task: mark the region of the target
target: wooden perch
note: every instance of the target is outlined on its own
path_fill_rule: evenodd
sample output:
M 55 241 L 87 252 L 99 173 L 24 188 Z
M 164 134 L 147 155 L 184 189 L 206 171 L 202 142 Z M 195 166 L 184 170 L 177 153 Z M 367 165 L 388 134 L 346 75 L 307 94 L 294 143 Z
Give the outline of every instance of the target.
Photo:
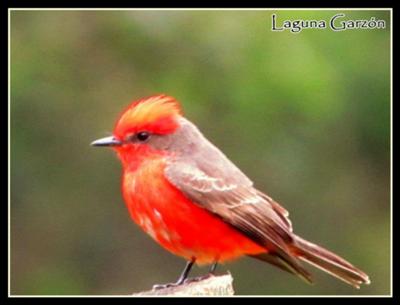
M 197 281 L 189 281 L 179 286 L 160 289 L 155 290 L 155 289 L 138 293 L 134 293 L 133 296 L 220 296 L 233 295 L 234 291 L 232 285 L 233 279 L 229 272 L 228 274 L 216 276 L 212 275 L 204 279 Z

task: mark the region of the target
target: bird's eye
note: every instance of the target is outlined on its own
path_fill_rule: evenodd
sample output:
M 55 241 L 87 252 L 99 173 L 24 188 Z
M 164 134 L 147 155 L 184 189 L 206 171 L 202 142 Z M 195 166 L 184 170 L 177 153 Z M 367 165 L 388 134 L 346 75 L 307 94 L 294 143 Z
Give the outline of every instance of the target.
M 150 136 L 151 135 L 147 132 L 143 131 L 138 133 L 137 132 L 136 137 L 137 139 L 142 142 L 147 141 Z

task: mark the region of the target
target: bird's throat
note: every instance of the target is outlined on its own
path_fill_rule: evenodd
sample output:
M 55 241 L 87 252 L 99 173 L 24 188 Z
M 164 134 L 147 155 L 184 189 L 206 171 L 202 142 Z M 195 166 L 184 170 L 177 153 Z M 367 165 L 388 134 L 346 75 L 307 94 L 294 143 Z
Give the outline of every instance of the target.
M 119 147 L 116 151 L 118 156 L 122 163 L 124 170 L 134 171 L 140 167 L 143 163 L 162 158 L 166 154 L 160 151 L 157 151 L 146 145 L 141 145 L 137 147 L 133 146 L 127 146 Z

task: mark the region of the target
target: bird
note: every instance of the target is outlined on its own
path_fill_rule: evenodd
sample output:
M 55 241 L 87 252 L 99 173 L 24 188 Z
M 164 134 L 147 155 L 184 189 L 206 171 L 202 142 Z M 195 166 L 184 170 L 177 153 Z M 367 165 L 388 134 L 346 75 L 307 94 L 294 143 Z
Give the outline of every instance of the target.
M 193 265 L 211 265 L 209 274 L 213 274 L 218 264 L 232 261 L 244 256 L 254 258 L 271 264 L 300 278 L 309 283 L 313 283 L 313 276 L 304 266 L 304 262 L 312 265 L 356 288 L 370 283 L 368 275 L 338 255 L 295 234 L 287 210 L 272 198 L 255 187 L 253 182 L 220 150 L 205 137 L 195 124 L 184 117 L 181 105 L 174 97 L 164 94 L 158 94 L 133 101 L 118 117 L 111 136 L 99 139 L 91 143 L 92 146 L 113 148 L 122 164 L 122 195 L 132 220 L 163 248 L 186 260 L 186 264 L 177 281 L 163 285 L 155 285 L 155 289 L 181 285 L 189 280 L 188 275 Z

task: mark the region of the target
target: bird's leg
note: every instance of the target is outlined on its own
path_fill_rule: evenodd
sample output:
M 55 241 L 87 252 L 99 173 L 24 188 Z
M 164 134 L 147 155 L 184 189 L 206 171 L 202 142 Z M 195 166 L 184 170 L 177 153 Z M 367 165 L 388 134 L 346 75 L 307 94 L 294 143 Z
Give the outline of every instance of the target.
M 211 266 L 209 270 L 209 274 L 213 274 L 214 275 L 216 269 L 218 264 L 217 260 L 216 262 L 214 262 Z
M 195 261 L 194 257 L 191 261 L 187 262 L 187 263 L 184 269 L 179 278 L 175 284 L 177 285 L 181 285 L 187 278 L 190 271 L 192 267 L 195 262 Z
M 191 282 L 195 282 L 203 280 L 215 275 L 214 273 L 217 267 L 218 263 L 218 261 L 215 261 L 211 266 L 208 273 L 206 275 L 200 276 L 193 278 L 188 279 L 184 282 L 188 283 Z
M 187 278 L 190 271 L 195 262 L 196 258 L 192 258 L 192 260 L 187 262 L 187 263 L 179 278 L 178 279 L 175 283 L 161 284 L 162 285 L 158 284 L 154 285 L 153 288 L 155 290 L 161 289 L 178 286 L 184 283 Z

